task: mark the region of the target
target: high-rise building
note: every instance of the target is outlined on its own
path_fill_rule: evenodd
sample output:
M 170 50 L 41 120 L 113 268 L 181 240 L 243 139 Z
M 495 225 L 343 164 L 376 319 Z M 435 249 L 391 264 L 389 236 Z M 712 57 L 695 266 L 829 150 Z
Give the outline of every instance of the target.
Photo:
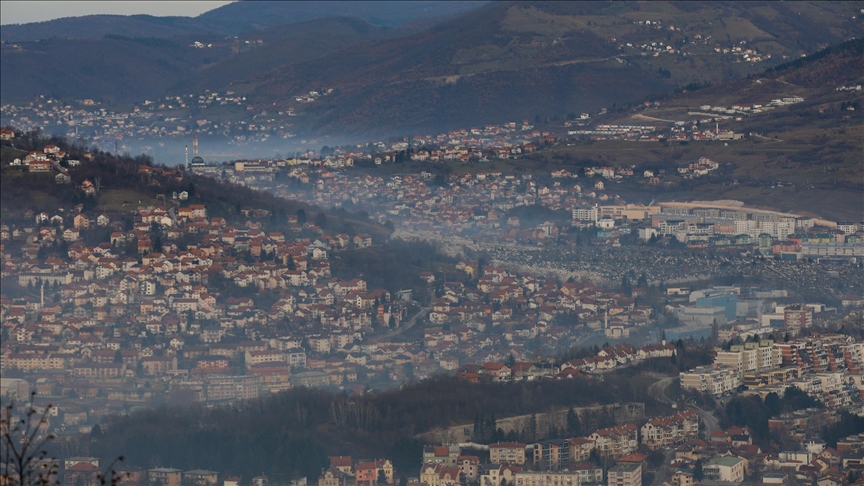
M 746 374 L 753 374 L 774 369 L 779 366 L 780 358 L 779 350 L 775 351 L 773 341 L 766 339 L 758 343 L 754 342 L 731 346 L 729 351 L 721 351 L 717 353 L 714 363 L 720 365 L 724 365 L 737 370 L 741 381 Z
M 784 327 L 786 331 L 796 333 L 800 332 L 801 329 L 805 329 L 812 326 L 813 318 L 813 309 L 804 304 L 795 304 L 784 307 Z

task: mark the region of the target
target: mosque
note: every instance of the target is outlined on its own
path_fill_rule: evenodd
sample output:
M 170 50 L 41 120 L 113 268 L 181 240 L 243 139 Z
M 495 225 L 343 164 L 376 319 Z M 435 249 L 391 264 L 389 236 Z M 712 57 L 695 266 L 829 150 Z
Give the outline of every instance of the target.
M 186 146 L 185 151 L 185 167 L 187 171 L 195 169 L 199 169 L 204 168 L 206 164 L 203 159 L 203 158 L 198 155 L 198 138 L 196 134 L 193 139 L 193 157 L 191 161 L 189 161 L 188 154 L 188 146 Z

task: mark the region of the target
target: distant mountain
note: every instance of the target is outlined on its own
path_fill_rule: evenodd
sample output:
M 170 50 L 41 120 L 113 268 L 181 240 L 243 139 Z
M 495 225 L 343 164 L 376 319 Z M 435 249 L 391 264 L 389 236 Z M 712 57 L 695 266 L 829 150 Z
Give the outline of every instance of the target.
M 0 84 L 4 101 L 22 99 L 44 94 L 59 98 L 92 98 L 111 103 L 141 100 L 164 93 L 183 76 L 191 75 L 197 67 L 207 62 L 212 62 L 228 54 L 227 48 L 206 51 L 193 49 L 177 39 L 135 38 L 113 36 L 100 38 L 68 40 L 54 39 L 24 44 L 18 49 L 7 45 L 2 47 L 0 59 Z
M 765 3 L 756 2 L 495 2 L 417 33 L 394 39 L 381 39 L 347 47 L 311 61 L 288 65 L 233 86 L 238 89 L 250 89 L 250 99 L 262 106 L 292 106 L 293 95 L 323 86 L 335 88 L 335 94 L 302 109 L 309 131 L 371 135 L 416 130 L 437 130 L 505 120 L 565 115 L 570 112 L 595 111 L 616 103 L 640 101 L 654 93 L 662 93 L 692 83 L 727 81 L 760 72 L 765 68 L 864 33 L 853 5 L 810 2 Z M 674 53 L 686 49 L 686 55 Z
M 174 93 L 199 93 L 207 89 L 220 89 L 233 82 L 268 72 L 281 66 L 310 61 L 324 55 L 367 40 L 396 35 L 393 30 L 375 26 L 363 20 L 351 17 L 334 17 L 304 21 L 293 24 L 273 27 L 241 35 L 242 39 L 235 41 L 237 45 L 244 46 L 246 37 L 254 42 L 262 39 L 263 45 L 237 52 L 211 64 L 203 65 L 191 74 L 182 78 L 170 91 Z
M 219 20 L 207 20 L 189 17 L 159 17 L 148 15 L 123 16 L 119 15 L 89 15 L 85 16 L 63 18 L 48 21 L 23 24 L 0 25 L 0 39 L 9 42 L 29 42 L 55 38 L 64 39 L 100 38 L 106 35 L 121 35 L 131 37 L 149 37 L 166 38 L 182 35 L 194 34 L 235 35 L 244 31 L 253 30 L 254 26 L 247 23 Z
M 244 96 L 261 110 L 295 108 L 292 131 L 306 135 L 379 136 L 417 131 L 437 131 L 488 123 L 559 116 L 634 103 L 690 85 L 737 80 L 852 38 L 864 38 L 864 26 L 855 2 L 418 2 L 235 2 L 192 19 L 129 17 L 122 21 L 147 21 L 165 31 L 149 37 L 111 35 L 90 39 L 53 39 L 2 45 L 0 81 L 4 101 L 44 94 L 62 98 L 92 98 L 122 104 L 153 97 L 229 89 Z M 326 87 L 334 92 L 311 103 L 296 103 L 296 96 Z M 198 31 L 161 39 L 166 31 Z M 336 14 L 349 16 L 299 21 L 311 17 Z M 213 46 L 201 50 L 191 46 L 194 40 Z M 238 35 L 226 35 L 224 29 L 248 29 Z M 203 25 L 220 33 L 206 34 Z
M 250 1 L 234 2 L 196 17 L 157 17 L 149 15 L 122 16 L 118 15 L 93 15 L 58 19 L 44 22 L 4 25 L 0 29 L 0 39 L 10 42 L 24 42 L 55 38 L 98 38 L 108 35 L 121 35 L 129 37 L 151 37 L 166 38 L 181 35 L 234 35 L 253 30 L 328 17 L 354 17 L 382 27 L 394 27 L 408 23 L 459 14 L 477 8 L 486 2 L 480 1 L 315 1 L 269 1 Z
M 355 18 L 325 18 L 284 26 L 273 27 L 229 38 L 205 36 L 184 36 L 167 39 L 151 38 L 134 38 L 112 35 L 95 39 L 54 39 L 20 44 L 20 49 L 3 45 L 0 60 L 0 83 L 3 100 L 25 99 L 40 94 L 49 94 L 55 97 L 90 98 L 125 103 L 161 96 L 169 92 L 185 94 L 222 87 L 234 81 L 265 72 L 286 64 L 308 61 L 325 54 L 378 36 L 389 35 L 389 31 Z M 213 44 L 210 48 L 196 49 L 190 45 L 196 40 Z
M 456 15 L 475 9 L 488 2 L 485 1 L 436 1 L 430 0 L 402 1 L 314 1 L 255 0 L 235 2 L 202 14 L 198 18 L 205 21 L 226 22 L 241 22 L 260 28 L 315 19 L 324 17 L 345 16 L 359 18 L 377 26 L 394 27 L 419 20 Z

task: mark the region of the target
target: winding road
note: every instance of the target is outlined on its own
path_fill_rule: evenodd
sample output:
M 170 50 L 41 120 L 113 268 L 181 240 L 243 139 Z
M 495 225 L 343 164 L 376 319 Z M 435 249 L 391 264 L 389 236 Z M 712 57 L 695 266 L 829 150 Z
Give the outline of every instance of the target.
M 422 307 L 406 324 L 396 329 L 391 332 L 387 332 L 379 336 L 374 337 L 375 340 L 380 343 L 389 341 L 412 328 L 418 320 L 424 317 L 433 307 Z
M 676 404 L 676 401 L 668 397 L 667 392 L 668 387 L 679 377 L 672 376 L 663 378 L 652 384 L 648 388 L 648 394 L 654 399 L 663 403 L 672 404 Z M 693 404 L 689 404 L 685 401 L 685 405 L 695 410 L 699 413 L 703 436 L 707 441 L 713 432 L 719 429 L 719 421 L 713 412 L 704 410 Z M 669 472 L 668 467 L 674 456 L 674 448 L 665 452 L 665 457 L 663 465 L 658 469 L 650 486 L 658 486 L 667 476 Z
M 668 397 L 667 392 L 668 387 L 679 377 L 666 377 L 656 382 L 649 386 L 648 392 L 651 397 L 660 402 L 675 405 L 676 401 Z M 710 438 L 711 434 L 719 428 L 719 421 L 713 412 L 704 410 L 693 404 L 687 404 L 685 401 L 685 405 L 695 410 L 699 413 L 703 429 L 704 436 L 706 439 Z

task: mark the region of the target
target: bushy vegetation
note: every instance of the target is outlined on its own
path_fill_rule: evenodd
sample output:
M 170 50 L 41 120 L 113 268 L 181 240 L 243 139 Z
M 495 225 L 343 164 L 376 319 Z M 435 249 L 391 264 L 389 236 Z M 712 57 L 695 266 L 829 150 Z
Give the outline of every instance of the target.
M 399 390 L 351 396 L 312 389 L 301 388 L 230 406 L 208 409 L 198 405 L 188 407 L 168 406 L 112 419 L 103 425 L 104 434 L 79 445 L 97 456 L 122 451 L 131 464 L 147 467 L 209 468 L 248 478 L 266 472 L 271 479 L 286 479 L 297 473 L 315 477 L 326 464 L 326 456 L 339 454 L 370 458 L 393 454 L 397 467 L 414 468 L 421 460 L 415 435 L 440 427 L 471 423 L 481 414 L 505 417 L 605 403 L 626 402 L 638 398 L 641 402 L 650 379 L 622 377 L 610 374 L 602 381 L 590 380 L 522 382 L 513 384 L 472 383 L 452 377 L 441 376 L 404 386 Z
M 331 272 L 335 277 L 350 278 L 359 274 L 366 281 L 368 288 L 385 288 L 391 292 L 411 288 L 414 292 L 414 299 L 426 303 L 430 297 L 429 286 L 425 281 L 419 278 L 419 272 L 449 270 L 448 279 L 453 281 L 461 279 L 465 274 L 454 269 L 455 259 L 441 254 L 431 244 L 419 242 L 390 241 L 385 246 L 352 250 L 341 252 L 331 260 Z M 444 273 L 439 273 L 436 277 L 440 281 Z
M 55 211 L 58 206 L 68 209 L 81 202 L 87 211 L 102 210 L 102 196 L 111 190 L 111 201 L 103 201 L 114 209 L 118 202 L 115 196 L 126 194 L 129 198 L 129 209 L 134 208 L 139 199 L 166 204 L 174 193 L 187 191 L 191 197 L 183 204 L 205 204 L 209 216 L 220 216 L 232 223 L 245 223 L 248 217 L 243 210 L 262 209 L 268 213 L 268 228 L 276 232 L 287 227 L 287 216 L 303 211 L 318 214 L 320 219 L 328 222 L 326 229 L 340 232 L 369 233 L 376 242 L 387 238 L 391 230 L 370 221 L 367 215 L 340 210 L 325 212 L 308 205 L 277 197 L 272 194 L 222 182 L 212 178 L 180 173 L 170 175 L 152 174 L 140 171 L 142 166 L 153 166 L 153 159 L 146 155 L 131 156 L 127 154 L 120 156 L 98 150 L 92 150 L 93 160 L 83 161 L 84 150 L 59 137 L 46 137 L 34 132 L 32 141 L 26 148 L 39 151 L 47 144 L 56 145 L 69 154 L 69 158 L 82 160 L 81 166 L 69 170 L 73 184 L 57 185 L 52 173 L 30 174 L 7 166 L 3 166 L 3 176 L 0 180 L 0 200 L 5 211 L 27 209 Z M 98 181 L 103 192 L 92 196 L 85 196 L 77 187 L 85 180 Z M 2 154 L 15 154 L 6 146 Z
M 840 415 L 840 421 L 827 427 L 823 433 L 822 437 L 830 447 L 836 448 L 838 440 L 844 439 L 846 437 L 864 432 L 864 417 L 853 414 L 843 410 Z
M 768 420 L 783 413 L 812 408 L 822 408 L 821 404 L 803 391 L 795 387 L 789 387 L 781 398 L 775 393 L 769 393 L 764 400 L 758 395 L 738 396 L 730 400 L 726 405 L 723 413 L 720 417 L 722 426 L 727 427 L 734 425 L 748 427 L 752 430 L 754 442 L 767 445 L 770 440 L 770 433 L 768 427 Z

